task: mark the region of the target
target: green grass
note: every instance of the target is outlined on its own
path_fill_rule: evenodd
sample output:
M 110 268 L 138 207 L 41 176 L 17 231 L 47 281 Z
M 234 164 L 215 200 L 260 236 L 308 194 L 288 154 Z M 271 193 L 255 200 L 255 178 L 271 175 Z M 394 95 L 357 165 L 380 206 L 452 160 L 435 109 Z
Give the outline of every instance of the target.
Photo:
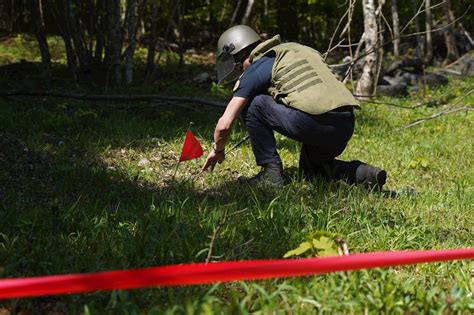
M 240 148 L 212 173 L 193 181 L 185 181 L 197 172 L 204 159 L 182 163 L 174 181 L 172 177 L 185 131 L 190 121 L 194 122 L 193 130 L 208 150 L 214 123 L 220 114 L 214 110 L 196 106 L 201 112 L 173 108 L 151 107 L 145 104 L 98 104 L 50 99 L 4 99 L 0 102 L 1 186 L 0 264 L 2 278 L 140 267 L 204 261 L 207 256 L 210 237 L 226 212 L 227 219 L 217 237 L 213 252 L 215 261 L 263 258 L 281 258 L 285 252 L 299 244 L 313 230 L 323 230 L 344 234 L 351 252 L 408 249 L 473 247 L 473 227 L 472 115 L 464 113 L 451 114 L 402 131 L 393 131 L 417 118 L 437 112 L 442 108 L 421 108 L 417 111 L 377 105 L 367 105 L 359 112 L 356 133 L 342 158 L 359 159 L 384 167 L 389 173 L 388 188 L 415 187 L 418 195 L 390 199 L 378 194 L 368 194 L 360 188 L 335 184 L 309 183 L 297 180 L 280 190 L 243 188 L 234 183 L 236 172 L 247 175 L 257 170 L 248 144 Z M 182 288 L 164 288 L 5 301 L 0 304 L 10 309 L 40 309 L 46 305 L 65 308 L 68 313 L 139 312 L 231 312 L 296 312 L 360 313 L 366 310 L 376 313 L 433 312 L 469 313 L 474 311 L 473 283 L 469 273 L 474 266 L 469 261 L 463 261 L 281 280 L 246 282 Z M 298 144 L 279 136 L 281 155 L 290 174 L 297 167 Z M 232 141 L 237 141 L 245 135 L 240 122 L 234 130 Z M 451 89 L 464 89 L 472 80 L 452 84 Z M 409 106 L 413 101 L 394 100 Z M 413 163 L 424 158 L 426 163 Z
M 33 35 L 23 34 L 19 34 L 14 37 L 10 37 L 5 39 L 0 42 L 0 65 L 5 65 L 20 61 L 41 62 L 41 57 L 38 45 Z M 57 36 L 51 36 L 47 38 L 52 62 L 60 62 L 65 63 L 65 51 L 64 44 L 61 38 Z
M 474 84 L 473 78 L 451 81 L 449 86 L 433 90 L 427 89 L 404 99 L 379 99 L 408 107 L 423 101 L 432 105 L 410 110 L 391 106 L 367 104 L 357 114 L 356 132 L 342 158 L 363 160 L 384 168 L 389 172 L 387 187 L 394 190 L 416 189 L 417 195 L 392 198 L 344 184 L 308 183 L 298 179 L 281 189 L 239 187 L 234 181 L 238 175 L 249 175 L 258 171 L 248 142 L 229 155 L 213 172 L 193 180 L 205 158 L 182 163 L 173 178 L 184 135 L 189 123 L 207 151 L 210 147 L 214 125 L 220 115 L 220 111 L 197 104 L 193 111 L 162 104 L 158 106 L 142 103 L 101 103 L 72 101 L 49 98 L 0 98 L 0 278 L 111 270 L 206 261 L 210 239 L 218 225 L 222 225 L 212 249 L 213 261 L 280 258 L 303 241 L 313 231 L 322 230 L 345 235 L 351 253 L 386 250 L 474 247 L 473 140 L 473 117 L 471 112 L 453 113 L 404 130 L 398 129 L 419 118 L 430 116 L 457 102 Z M 469 314 L 474 312 L 474 281 L 471 275 L 472 261 L 457 261 L 308 277 L 173 288 L 158 288 L 0 301 L 0 307 L 13 312 L 109 314 L 278 313 Z M 288 173 L 294 175 L 298 164 L 299 144 L 278 135 L 280 151 Z M 246 135 L 240 121 L 233 130 L 230 142 L 235 143 Z M 174 85 L 167 92 L 192 93 L 200 87 Z M 474 99 L 472 94 L 461 102 L 472 107 Z M 202 93 L 226 93 L 209 86 Z

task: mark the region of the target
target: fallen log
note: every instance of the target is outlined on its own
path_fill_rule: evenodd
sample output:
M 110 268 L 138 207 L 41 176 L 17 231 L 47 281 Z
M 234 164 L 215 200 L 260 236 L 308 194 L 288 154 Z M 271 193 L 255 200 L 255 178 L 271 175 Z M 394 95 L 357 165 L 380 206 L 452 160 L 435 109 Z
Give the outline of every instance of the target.
M 465 76 L 474 76 L 474 57 L 469 53 L 467 53 L 459 58 L 459 59 L 439 70 L 441 72 L 445 72 L 443 73 Z
M 407 86 L 404 82 L 399 84 L 393 85 L 378 85 L 376 89 L 376 94 L 382 96 L 391 96 L 408 95 Z
M 417 73 L 423 73 L 423 64 L 422 60 L 418 59 L 408 59 L 406 60 L 398 60 L 394 62 L 386 69 L 385 73 L 388 75 L 393 76 L 397 70 L 402 70 L 406 68 L 413 68 L 412 72 Z
M 96 94 L 74 93 L 43 91 L 34 90 L 30 91 L 18 90 L 11 90 L 7 91 L 0 91 L 0 97 L 24 96 L 43 97 L 52 97 L 67 98 L 79 100 L 102 101 L 151 101 L 156 100 L 180 102 L 191 103 L 197 103 L 214 107 L 222 108 L 226 108 L 226 103 L 194 97 L 181 96 L 183 97 L 175 96 L 167 96 L 152 94 L 130 95 L 113 94 L 105 95 Z

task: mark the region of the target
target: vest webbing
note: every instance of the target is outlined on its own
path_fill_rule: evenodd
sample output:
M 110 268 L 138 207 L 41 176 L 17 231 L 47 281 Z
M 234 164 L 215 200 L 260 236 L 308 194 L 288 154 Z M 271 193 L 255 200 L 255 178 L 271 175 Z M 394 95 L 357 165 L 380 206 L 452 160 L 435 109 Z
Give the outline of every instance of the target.
M 319 52 L 310 47 L 295 43 L 281 43 L 278 35 L 260 44 L 250 53 L 250 61 L 252 62 L 257 60 L 269 52 L 274 51 L 276 55 L 275 62 L 272 69 L 272 83 L 269 89 L 269 92 L 277 102 L 280 102 L 288 106 L 293 107 L 310 114 L 321 114 L 342 106 L 351 105 L 356 107 L 360 107 L 357 101 L 345 86 L 332 72 L 323 59 Z

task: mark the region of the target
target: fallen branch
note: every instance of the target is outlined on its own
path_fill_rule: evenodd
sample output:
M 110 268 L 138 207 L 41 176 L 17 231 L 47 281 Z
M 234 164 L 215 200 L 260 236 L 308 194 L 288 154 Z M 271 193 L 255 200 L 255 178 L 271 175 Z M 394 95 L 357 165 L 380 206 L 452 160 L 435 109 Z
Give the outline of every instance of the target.
M 35 97 L 39 96 L 54 97 L 75 99 L 79 100 L 102 101 L 146 101 L 159 100 L 175 102 L 197 103 L 220 108 L 226 108 L 226 103 L 193 97 L 166 96 L 153 94 L 131 95 L 118 95 L 120 94 L 99 95 L 79 93 L 53 92 L 49 91 L 33 91 L 12 90 L 8 91 L 0 91 L 0 97 L 23 96 L 31 96 Z
M 448 109 L 437 113 L 431 116 L 423 118 L 418 119 L 407 125 L 401 128 L 395 130 L 395 131 L 399 131 L 404 130 L 422 123 L 439 117 L 448 114 L 460 111 L 466 111 L 473 110 L 474 108 L 471 108 L 467 106 L 462 106 L 464 107 L 450 108 Z
M 376 98 L 380 97 L 376 95 L 369 96 L 371 95 L 363 95 L 353 94 L 353 96 L 359 99 L 360 97 L 360 101 L 364 103 L 379 105 L 384 105 L 402 108 L 409 109 L 415 109 L 420 107 L 429 106 L 433 106 L 433 104 L 441 104 L 445 103 L 444 98 L 450 93 L 445 93 L 445 94 L 435 100 L 418 104 L 413 106 L 408 106 L 387 102 L 372 101 L 370 98 Z M 453 108 L 463 100 L 474 92 L 474 89 L 470 89 L 470 90 L 463 94 L 459 100 L 453 105 L 449 109 Z
M 441 68 L 443 69 L 439 69 L 438 72 L 444 73 L 449 75 L 462 76 L 463 74 L 459 71 L 449 69 Z
M 428 105 L 428 103 L 421 104 L 413 106 L 409 106 L 401 105 L 393 103 L 387 102 L 383 102 L 373 101 L 366 99 L 367 100 L 362 100 L 361 102 L 369 104 L 380 105 L 384 105 L 401 108 L 408 109 L 413 109 L 424 106 Z

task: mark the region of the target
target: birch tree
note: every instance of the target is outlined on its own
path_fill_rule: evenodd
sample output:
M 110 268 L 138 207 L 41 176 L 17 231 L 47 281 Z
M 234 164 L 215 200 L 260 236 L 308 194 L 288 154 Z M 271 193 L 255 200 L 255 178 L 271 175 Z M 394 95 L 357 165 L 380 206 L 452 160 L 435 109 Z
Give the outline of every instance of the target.
M 425 0 L 425 29 L 426 33 L 425 58 L 425 63 L 427 64 L 431 63 L 431 62 L 433 58 L 433 52 L 432 31 L 432 25 L 431 4 L 431 0 Z
M 356 87 L 356 94 L 361 95 L 368 96 L 373 94 L 376 86 L 377 66 L 377 53 L 376 53 L 378 37 L 378 29 L 376 15 L 376 9 L 375 0 L 362 0 L 364 18 L 365 48 L 367 54 L 364 60 L 364 64 L 361 76 Z
M 391 13 L 392 17 L 393 39 L 393 50 L 395 58 L 398 59 L 400 58 L 400 26 L 398 10 L 397 0 L 391 0 Z
M 247 24 L 252 10 L 254 4 L 254 0 L 248 0 L 245 12 L 242 18 L 241 23 L 242 24 Z

